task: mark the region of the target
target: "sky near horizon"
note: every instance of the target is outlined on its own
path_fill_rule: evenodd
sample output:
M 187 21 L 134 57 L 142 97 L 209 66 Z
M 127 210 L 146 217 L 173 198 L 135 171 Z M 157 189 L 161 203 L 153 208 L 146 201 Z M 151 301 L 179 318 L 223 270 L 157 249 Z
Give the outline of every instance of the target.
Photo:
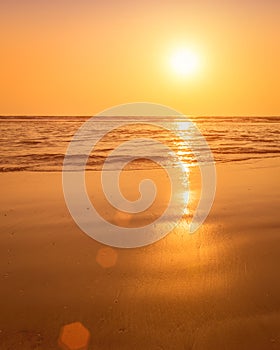
M 130 1 L 126 0 L 94 1 L 13 0 L 7 1 L 0 0 L 0 78 L 0 115 L 93 115 L 114 105 L 132 102 L 152 102 L 166 105 L 185 114 L 198 115 L 280 115 L 280 1 L 244 0 L 216 0 L 164 1 L 154 0 Z M 169 64 L 172 53 L 181 48 L 189 49 L 196 54 L 199 60 L 199 67 L 194 74 L 185 77 L 174 73 Z

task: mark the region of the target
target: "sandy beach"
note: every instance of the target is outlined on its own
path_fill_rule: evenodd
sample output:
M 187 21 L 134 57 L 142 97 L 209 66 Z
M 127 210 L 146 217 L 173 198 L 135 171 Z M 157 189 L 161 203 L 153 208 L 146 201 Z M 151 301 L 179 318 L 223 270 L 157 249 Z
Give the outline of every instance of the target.
M 81 322 L 91 333 L 89 349 L 108 350 L 145 349 L 149 350 L 222 349 L 280 349 L 280 286 L 278 268 L 280 261 L 279 177 L 280 173 L 280 160 L 275 158 L 261 161 L 221 164 L 217 166 L 218 181 L 216 198 L 211 212 L 203 226 L 193 235 L 186 234 L 187 223 L 184 219 L 175 230 L 162 240 L 152 245 L 136 249 L 117 249 L 107 248 L 90 238 L 79 229 L 71 218 L 64 201 L 60 173 L 28 172 L 0 173 L 2 195 L 0 199 L 1 227 L 0 276 L 1 280 L 0 349 L 40 349 L 44 350 L 59 349 L 58 338 L 62 327 L 73 322 Z

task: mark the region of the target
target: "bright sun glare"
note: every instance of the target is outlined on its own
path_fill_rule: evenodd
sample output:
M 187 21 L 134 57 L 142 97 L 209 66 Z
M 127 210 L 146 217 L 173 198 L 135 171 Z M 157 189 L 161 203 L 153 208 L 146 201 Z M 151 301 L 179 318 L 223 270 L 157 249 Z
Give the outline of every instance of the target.
M 197 72 L 199 65 L 199 59 L 196 53 L 190 50 L 184 49 L 180 49 L 176 51 L 175 51 L 171 57 L 171 66 L 173 70 L 177 75 L 184 76 L 192 75 Z

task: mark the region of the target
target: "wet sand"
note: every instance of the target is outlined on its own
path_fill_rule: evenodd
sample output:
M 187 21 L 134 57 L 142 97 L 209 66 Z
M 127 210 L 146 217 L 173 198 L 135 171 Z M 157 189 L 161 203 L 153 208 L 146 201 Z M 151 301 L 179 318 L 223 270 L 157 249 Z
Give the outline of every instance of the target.
M 162 240 L 152 245 L 136 249 L 108 249 L 83 233 L 72 220 L 64 202 L 61 183 L 61 173 L 31 173 L 25 172 L 0 174 L 2 194 L 0 199 L 1 231 L 0 278 L 1 282 L 0 295 L 1 304 L 0 321 L 0 349 L 44 349 L 59 349 L 58 340 L 62 327 L 73 322 L 81 322 L 91 333 L 89 349 L 110 350 L 129 350 L 242 349 L 280 349 L 280 237 L 279 194 L 280 162 L 278 158 L 250 163 L 223 164 L 217 166 L 218 178 L 217 195 L 211 212 L 204 225 L 193 235 L 186 234 L 187 222 L 183 220 L 175 230 Z

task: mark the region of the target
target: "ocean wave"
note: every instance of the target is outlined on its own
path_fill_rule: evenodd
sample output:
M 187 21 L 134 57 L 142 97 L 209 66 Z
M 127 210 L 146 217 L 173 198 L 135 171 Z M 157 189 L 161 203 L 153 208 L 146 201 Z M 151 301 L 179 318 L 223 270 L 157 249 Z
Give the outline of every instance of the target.
M 76 131 L 89 117 L 71 117 L 61 116 L 57 117 L 39 116 L 32 117 L 24 116 L 1 116 L 0 121 L 1 134 L 0 147 L 1 156 L 0 161 L 0 172 L 17 171 L 61 171 L 65 153 L 68 145 Z M 278 157 L 280 153 L 280 117 L 197 117 L 193 119 L 208 142 L 217 163 L 224 163 L 244 161 L 253 161 L 257 159 Z M 128 126 L 111 132 L 106 138 L 101 140 L 88 159 L 87 170 L 100 170 L 106 158 L 119 144 L 134 138 L 151 138 L 172 147 L 174 151 L 178 153 L 180 160 L 191 166 L 195 163 L 195 158 L 188 146 L 179 137 L 173 137 L 168 130 L 160 130 L 151 129 L 149 125 L 139 123 L 156 120 L 166 121 L 167 125 L 177 126 L 180 134 L 185 133 L 186 137 L 191 138 L 192 144 L 196 143 L 203 157 L 205 151 L 193 137 L 191 128 L 184 117 L 168 118 L 164 117 L 138 118 L 131 118 L 108 117 L 104 123 L 98 121 L 93 131 L 89 130 L 88 138 L 90 142 L 92 132 L 102 134 L 112 119 L 135 121 L 135 126 Z M 129 165 L 126 169 L 149 169 L 158 166 L 144 158 L 150 156 L 152 143 L 146 142 L 142 154 L 142 159 Z M 126 155 L 122 158 L 110 157 L 110 164 L 116 169 L 129 160 L 132 152 L 128 147 L 125 151 Z M 156 149 L 152 148 L 155 161 L 163 162 L 167 166 L 177 166 L 179 160 L 169 159 L 163 159 Z M 79 157 L 85 158 L 87 155 L 72 155 L 73 165 L 79 165 Z

